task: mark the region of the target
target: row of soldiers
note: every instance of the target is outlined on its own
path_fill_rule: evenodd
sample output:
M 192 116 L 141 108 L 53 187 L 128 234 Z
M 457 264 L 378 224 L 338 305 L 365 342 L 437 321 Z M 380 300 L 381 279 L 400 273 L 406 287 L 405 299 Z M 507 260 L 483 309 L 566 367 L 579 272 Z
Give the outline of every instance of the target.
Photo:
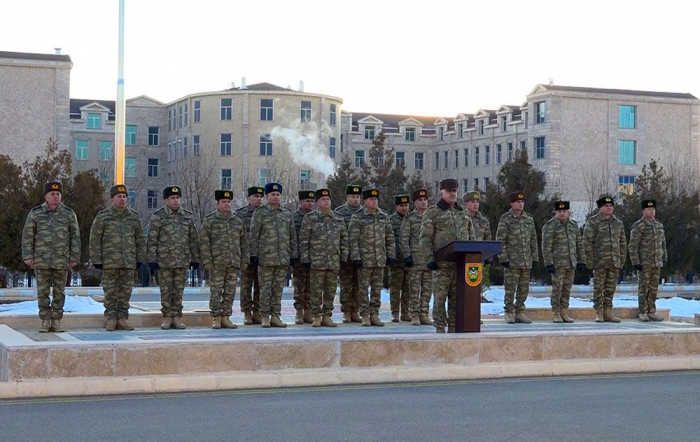
M 158 274 L 163 318 L 161 329 L 182 329 L 182 297 L 188 268 L 198 269 L 200 262 L 209 273 L 210 305 L 213 328 L 237 328 L 230 320 L 239 271 L 241 279 L 241 307 L 246 325 L 260 324 L 264 327 L 287 327 L 280 317 L 282 292 L 289 266 L 293 268 L 295 323 L 333 327 L 333 301 L 339 279 L 343 323 L 358 322 L 365 326 L 383 326 L 379 313 L 385 267 L 389 267 L 392 322 L 409 321 L 415 325 L 433 325 L 439 333 L 454 331 L 456 296 L 455 263 L 435 261 L 435 252 L 455 240 L 491 240 L 489 221 L 479 210 L 480 193 L 471 191 L 463 196 L 464 207 L 457 200 L 458 181 L 449 178 L 440 182 L 440 200 L 428 208 L 428 194 L 425 188 L 394 197 L 396 211 L 390 215 L 378 208 L 379 190 L 350 185 L 346 189 L 346 202 L 332 212 L 329 189 L 299 192 L 299 209 L 293 213 L 280 204 L 282 187 L 278 182 L 248 189 L 248 204 L 234 212 L 231 208 L 232 191 L 215 191 L 216 209 L 206 217 L 198 233 L 192 214 L 180 206 L 181 190 L 177 185 L 163 190 L 164 206 L 152 215 L 145 238 L 138 213 L 127 206 L 127 187 L 119 184 L 110 189 L 111 205 L 96 216 L 90 232 L 90 255 L 94 267 L 103 271 L 106 330 L 133 330 L 127 319 L 135 269 L 147 262 L 151 271 Z M 607 195 L 597 201 L 599 211 L 587 221 L 582 237 L 577 224 L 570 216 L 569 201 L 556 201 L 554 216 L 542 228 L 542 250 L 546 268 L 552 275 L 552 309 L 554 322 L 573 322 L 567 312 L 574 271 L 586 267 L 594 272 L 594 305 L 598 321 L 620 322 L 611 312 L 615 283 L 628 251 L 623 223 L 613 215 L 614 200 Z M 31 210 L 23 231 L 22 260 L 36 271 L 41 332 L 61 332 L 65 284 L 68 269 L 78 264 L 81 246 L 75 212 L 61 203 L 62 183 L 52 182 L 45 185 L 45 203 Z M 524 211 L 525 194 L 516 191 L 510 195 L 511 209 L 500 218 L 496 234 L 503 247 L 499 260 L 505 275 L 505 322 L 531 323 L 525 314 L 531 268 L 539 259 L 534 219 Z M 639 275 L 640 321 L 661 320 L 654 310 L 659 273 L 667 257 L 663 227 L 655 218 L 656 201 L 642 201 L 642 218 L 633 225 L 628 252 Z M 434 293 L 433 321 L 429 316 L 429 303 Z

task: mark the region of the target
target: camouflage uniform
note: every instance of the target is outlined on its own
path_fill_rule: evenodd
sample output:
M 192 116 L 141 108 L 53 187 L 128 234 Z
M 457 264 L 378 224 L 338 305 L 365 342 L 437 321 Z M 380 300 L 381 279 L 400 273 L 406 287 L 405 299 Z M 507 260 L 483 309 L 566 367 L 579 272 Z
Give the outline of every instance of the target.
M 259 260 L 259 279 L 261 288 L 260 303 L 260 312 L 264 315 L 273 315 L 279 317 L 281 313 L 281 299 L 287 270 L 292 259 L 297 259 L 297 241 L 292 212 L 281 205 L 274 209 L 265 203 L 253 215 L 250 231 L 251 256 L 257 256 Z
M 429 262 L 436 261 L 435 253 L 448 244 L 454 241 L 472 240 L 474 233 L 474 226 L 467 210 L 457 202 L 452 207 L 442 199 L 435 206 L 431 206 L 424 214 L 420 235 L 420 247 L 423 259 Z M 437 263 L 438 268 L 433 275 L 434 300 L 433 309 L 433 320 L 437 329 L 444 329 L 446 323 L 451 328 L 455 327 L 457 286 L 456 275 L 456 264 L 452 262 L 441 261 Z M 446 319 L 445 306 L 446 299 L 448 304 L 449 317 Z
M 584 228 L 583 239 L 586 262 L 586 267 L 594 271 L 594 286 L 593 303 L 596 310 L 607 308 L 612 308 L 612 303 L 618 276 L 625 263 L 627 251 L 627 245 L 624 226 L 622 221 L 613 215 L 607 219 L 599 212 L 589 218 Z
M 423 216 L 415 210 L 405 216 L 403 219 L 400 236 L 400 248 L 404 257 L 412 256 L 413 262 L 413 266 L 408 268 L 409 291 L 409 312 L 412 317 L 419 316 L 428 316 L 430 299 L 432 294 L 431 281 L 431 271 L 426 267 L 427 261 L 423 256 L 420 246 L 420 235 Z
M 294 299 L 294 306 L 295 310 L 311 310 L 310 286 L 309 271 L 301 265 L 301 262 L 297 262 L 293 267 Z M 293 213 L 293 217 L 296 235 L 299 245 L 300 230 L 305 214 L 301 212 L 301 209 L 299 209 Z
M 299 243 L 300 263 L 310 263 L 311 297 L 311 312 L 314 317 L 322 315 L 332 317 L 334 299 L 338 282 L 338 272 L 341 265 L 347 261 L 348 251 L 348 235 L 343 218 L 339 215 L 330 211 L 326 213 L 318 209 L 304 217 L 300 230 Z
M 352 215 L 349 226 L 349 245 L 351 261 L 362 260 L 362 266 L 360 270 L 357 297 L 359 301 L 359 312 L 361 316 L 378 315 L 381 304 L 381 293 L 384 271 L 387 259 L 396 257 L 396 249 L 394 236 L 388 214 L 380 209 L 376 209 L 374 213 L 370 213 L 367 208 L 363 208 L 361 211 Z M 372 294 L 368 298 L 368 286 Z
M 190 261 L 199 262 L 199 237 L 192 213 L 182 208 L 175 211 L 165 206 L 153 213 L 148 226 L 147 243 L 147 252 L 148 262 L 159 264 L 158 279 L 161 295 L 161 312 L 164 317 L 182 317 L 182 303 L 187 274 L 187 270 L 190 266 Z
M 259 312 L 260 289 L 258 277 L 258 268 L 253 265 L 241 268 L 240 306 L 242 312 L 250 311 L 251 312 Z M 253 209 L 252 205 L 249 204 L 236 210 L 235 214 L 239 216 L 243 221 L 247 232 L 250 231 L 250 227 L 253 214 L 257 209 Z M 248 234 L 248 241 L 250 240 L 249 233 Z
M 37 281 L 37 291 L 39 315 L 42 320 L 55 319 L 62 320 L 65 297 L 65 287 L 71 262 L 80 262 L 80 234 L 76 216 L 73 210 L 61 203 L 55 210 L 50 210 L 47 203 L 42 204 L 30 210 L 24 226 L 22 237 L 22 260 L 34 260 L 33 267 Z M 51 289 L 53 285 L 53 300 L 50 299 Z
M 497 227 L 496 240 L 502 241 L 502 250 L 499 256 L 499 262 L 509 262 L 509 268 L 504 268 L 505 302 L 504 311 L 509 314 L 525 312 L 525 302 L 529 292 L 530 272 L 533 262 L 539 262 L 537 238 L 533 216 L 523 211 L 521 216 L 516 216 L 512 209 L 501 216 Z
M 400 236 L 402 223 L 405 216 L 401 215 L 396 211 L 390 216 L 390 220 L 396 246 L 396 259 L 393 265 L 389 267 L 390 302 L 392 315 L 401 314 L 401 317 L 409 316 L 409 284 L 408 269 L 405 267 L 404 256 L 400 249 Z
M 209 305 L 212 317 L 220 316 L 228 318 L 232 313 L 232 307 L 235 294 L 238 272 L 240 268 L 243 272 L 250 258 L 248 236 L 242 219 L 233 212 L 226 216 L 221 212 L 216 210 L 207 216 L 202 224 L 202 230 L 200 238 L 201 260 L 205 269 L 209 271 L 210 301 Z
M 346 313 L 355 313 L 359 312 L 359 301 L 357 297 L 359 292 L 359 269 L 353 267 L 352 262 L 350 259 L 341 266 L 339 273 L 341 312 Z M 346 226 L 349 230 L 349 225 L 352 215 L 362 210 L 362 204 L 354 208 L 346 203 L 334 209 L 334 212 L 343 218 Z
M 585 262 L 585 254 L 583 248 L 582 239 L 577 222 L 571 218 L 563 222 L 559 220 L 555 216 L 546 222 L 542 229 L 542 253 L 545 266 L 553 265 L 555 270 L 552 274 L 552 286 L 551 305 L 553 312 L 559 312 L 568 309 L 571 289 L 574 279 L 576 264 Z
M 488 241 L 492 240 L 492 233 L 490 227 L 490 223 L 487 217 L 482 212 L 478 211 L 471 217 L 474 225 L 474 241 Z M 490 259 L 488 264 L 484 265 L 482 270 L 481 295 L 490 287 Z
M 105 310 L 104 316 L 108 319 L 129 319 L 129 303 L 134 281 L 134 272 L 138 263 L 146 262 L 146 243 L 140 218 L 138 213 L 128 207 L 122 210 L 118 210 L 112 206 L 98 213 L 91 227 L 89 246 L 90 250 L 90 258 L 93 264 L 101 264 L 103 269 L 102 284 L 105 296 L 104 302 Z
M 642 267 L 638 272 L 638 300 L 640 313 L 656 313 L 656 301 L 661 270 L 667 260 L 667 253 L 664 227 L 662 223 L 655 219 L 649 220 L 642 218 L 632 225 L 629 244 L 629 253 L 632 265 Z

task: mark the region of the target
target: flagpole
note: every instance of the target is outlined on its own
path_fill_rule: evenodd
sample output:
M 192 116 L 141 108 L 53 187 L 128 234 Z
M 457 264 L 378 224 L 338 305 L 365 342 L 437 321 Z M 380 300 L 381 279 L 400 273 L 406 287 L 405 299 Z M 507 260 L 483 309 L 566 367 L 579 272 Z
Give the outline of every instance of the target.
M 123 69 L 124 55 L 124 6 L 125 0 L 119 0 L 119 31 L 118 54 L 118 70 L 117 99 L 115 109 L 116 116 L 115 127 L 115 167 L 114 180 L 115 184 L 124 184 L 125 164 L 125 110 L 124 87 Z

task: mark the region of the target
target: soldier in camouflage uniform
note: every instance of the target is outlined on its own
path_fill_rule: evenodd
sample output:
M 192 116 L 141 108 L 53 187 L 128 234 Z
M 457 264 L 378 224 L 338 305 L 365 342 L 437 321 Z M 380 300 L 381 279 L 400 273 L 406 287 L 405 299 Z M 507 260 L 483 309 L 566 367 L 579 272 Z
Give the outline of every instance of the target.
M 479 211 L 481 195 L 478 191 L 473 191 L 463 194 L 463 200 L 466 208 L 469 213 L 473 223 L 475 231 L 474 238 L 475 241 L 492 241 L 492 233 L 490 229 L 490 224 L 488 219 L 483 213 Z M 490 286 L 490 264 L 493 259 L 489 259 L 484 264 L 482 272 L 481 295 L 483 300 L 484 293 Z
M 186 325 L 182 321 L 182 303 L 188 268 L 198 269 L 199 265 L 199 237 L 192 213 L 180 207 L 181 188 L 177 186 L 170 186 L 163 189 L 164 206 L 153 214 L 149 222 L 147 238 L 147 252 L 150 270 L 154 275 L 158 271 L 158 279 L 161 295 L 161 312 L 164 318 L 160 329 L 167 330 L 171 328 L 180 329 L 185 329 Z
M 295 324 L 313 323 L 311 308 L 309 271 L 298 261 L 293 267 L 294 297 L 294 306 L 296 311 Z M 293 217 L 297 239 L 299 241 L 299 234 L 303 218 L 308 214 L 312 212 L 315 199 L 315 192 L 311 190 L 299 191 L 299 208 L 293 213 Z
M 244 315 L 244 325 L 261 324 L 261 318 L 259 312 L 259 304 L 260 292 L 258 276 L 258 268 L 255 266 L 243 266 L 241 269 L 241 278 L 240 301 L 241 310 Z M 244 222 L 245 228 L 249 235 L 251 221 L 253 214 L 262 204 L 264 193 L 263 187 L 254 186 L 247 189 L 248 199 L 248 204 L 240 208 L 235 212 Z
M 629 244 L 629 253 L 632 264 L 637 271 L 638 281 L 639 320 L 643 322 L 664 320 L 661 316 L 656 314 L 656 301 L 661 270 L 667 261 L 667 253 L 664 227 L 662 223 L 655 219 L 656 201 L 651 199 L 641 201 L 642 217 L 632 225 Z
M 401 226 L 404 218 L 409 210 L 409 195 L 394 195 L 395 211 L 390 217 L 391 224 L 396 246 L 396 258 L 394 263 L 389 269 L 390 302 L 392 315 L 392 322 L 406 321 L 411 323 L 411 316 L 409 312 L 409 284 L 408 271 L 405 265 L 405 259 L 400 249 L 400 240 Z
M 76 266 L 80 258 L 80 235 L 76 216 L 73 210 L 61 203 L 62 195 L 62 184 L 58 182 L 49 182 L 44 185 L 44 203 L 30 210 L 22 233 L 22 258 L 25 264 L 34 270 L 36 276 L 39 313 L 41 321 L 39 332 L 64 332 L 65 328 L 61 324 L 65 299 L 65 287 L 69 268 Z M 53 287 L 53 300 L 50 299 L 51 287 Z
M 104 301 L 106 322 L 105 327 L 107 331 L 122 330 L 134 330 L 128 321 L 131 294 L 134 282 L 134 271 L 140 267 L 147 257 L 146 250 L 146 242 L 139 214 L 127 206 L 128 201 L 126 185 L 119 184 L 110 188 L 111 203 L 110 207 L 99 212 L 95 218 L 91 227 L 89 244 L 90 252 L 90 258 L 95 268 L 102 270 L 102 284 L 104 292 Z
M 523 323 L 528 324 L 532 322 L 525 314 L 525 302 L 529 293 L 530 269 L 538 263 L 539 259 L 537 239 L 534 220 L 532 216 L 524 211 L 524 192 L 512 192 L 509 197 L 511 209 L 500 217 L 497 229 L 496 240 L 502 241 L 502 250 L 499 256 L 499 261 L 504 268 L 505 302 L 505 321 L 510 324 L 516 323 Z
M 612 305 L 618 276 L 625 263 L 627 251 L 627 245 L 624 224 L 620 219 L 613 215 L 614 201 L 611 196 L 603 196 L 597 202 L 599 212 L 589 218 L 584 228 L 583 239 L 586 262 L 586 267 L 594 272 L 594 288 L 593 301 L 596 312 L 596 322 L 620 322 L 619 318 L 615 317 L 612 312 Z
M 280 319 L 281 311 L 281 299 L 288 267 L 295 264 L 298 256 L 297 241 L 292 212 L 280 204 L 282 185 L 278 183 L 268 183 L 265 187 L 266 203 L 254 213 L 251 223 L 250 235 L 251 253 L 250 261 L 252 265 L 259 266 L 258 274 L 261 288 L 260 307 L 263 328 L 288 326 Z
M 203 266 L 209 273 L 210 299 L 209 305 L 212 318 L 212 329 L 226 328 L 234 329 L 238 326 L 230 321 L 239 268 L 243 274 L 250 258 L 248 235 L 242 219 L 236 214 L 231 211 L 232 192 L 228 190 L 215 190 L 216 210 L 207 216 L 203 222 L 200 240 L 201 257 Z
M 473 240 L 474 227 L 468 213 L 457 201 L 458 182 L 453 179 L 445 179 L 440 182 L 440 199 L 436 205 L 429 207 L 423 216 L 422 226 L 420 233 L 420 247 L 423 259 L 427 261 L 427 268 L 433 271 L 434 299 L 433 312 L 433 320 L 437 333 L 445 333 L 445 326 L 448 325 L 448 332 L 454 333 L 455 329 L 457 284 L 456 275 L 456 266 L 455 262 L 436 261 L 435 253 L 446 245 L 454 241 Z M 449 315 L 446 319 L 445 306 L 447 300 Z
M 358 285 L 359 269 L 353 266 L 352 260 L 348 259 L 341 267 L 340 272 L 340 293 L 341 311 L 343 314 L 343 323 L 350 323 L 352 322 L 361 323 L 362 321 L 359 315 Z M 351 184 L 346 187 L 346 203 L 336 208 L 334 212 L 342 216 L 345 222 L 346 228 L 349 228 L 350 219 L 352 215 L 362 210 L 361 200 L 362 188 L 356 185 Z
M 363 326 L 383 326 L 384 324 L 379 317 L 379 310 L 381 306 L 381 292 L 385 267 L 393 265 L 396 254 L 395 241 L 388 214 L 377 207 L 379 194 L 377 189 L 363 190 L 365 206 L 361 211 L 352 215 L 349 226 L 349 246 L 351 258 L 354 266 L 360 270 L 358 288 L 359 310 Z M 368 297 L 368 288 L 372 294 Z
M 542 250 L 543 258 L 546 269 L 552 276 L 552 285 L 551 304 L 554 323 L 574 323 L 573 319 L 568 315 L 568 311 L 571 288 L 574 281 L 575 270 L 584 270 L 585 255 L 579 227 L 576 221 L 570 218 L 570 201 L 556 201 L 554 205 L 555 215 L 545 223 L 542 229 Z
M 426 267 L 427 262 L 420 249 L 420 235 L 422 220 L 428 206 L 428 194 L 426 189 L 417 189 L 410 195 L 414 205 L 414 210 L 403 218 L 400 234 L 400 247 L 404 260 L 405 266 L 408 271 L 409 291 L 409 310 L 412 320 L 412 325 L 432 325 L 429 315 L 429 306 L 432 293 L 431 284 L 431 271 Z
M 313 317 L 313 327 L 319 327 L 323 326 L 334 327 L 338 325 L 332 320 L 333 304 L 338 282 L 338 273 L 342 264 L 347 261 L 348 251 L 348 236 L 343 217 L 331 211 L 331 204 L 330 191 L 326 189 L 320 189 L 315 192 L 317 209 L 304 217 L 300 231 L 299 250 L 301 265 L 310 272 L 311 298 L 311 309 Z

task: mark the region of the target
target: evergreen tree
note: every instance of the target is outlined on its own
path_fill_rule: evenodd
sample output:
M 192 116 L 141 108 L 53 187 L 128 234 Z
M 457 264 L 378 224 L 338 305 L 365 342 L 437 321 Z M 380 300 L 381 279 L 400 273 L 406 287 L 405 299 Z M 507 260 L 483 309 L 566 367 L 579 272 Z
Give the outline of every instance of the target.
M 379 207 L 389 213 L 394 211 L 393 195 L 407 193 L 406 187 L 407 183 L 405 172 L 405 164 L 396 164 L 395 157 L 394 148 L 385 146 L 386 136 L 383 132 L 380 132 L 372 141 L 372 147 L 369 153 L 369 161 L 362 166 L 361 171 L 361 178 L 370 184 L 368 185 L 379 190 Z
M 414 191 L 422 188 L 427 190 L 429 196 L 430 203 L 433 204 L 437 202 L 437 197 L 434 195 L 429 181 L 425 181 L 420 171 L 416 170 L 408 182 L 407 186 L 407 190 L 409 194 Z
M 330 191 L 334 208 L 345 203 L 346 199 L 346 193 L 345 195 L 346 186 L 350 184 L 356 184 L 366 188 L 367 184 L 360 176 L 359 169 L 355 168 L 349 156 L 350 155 L 344 155 L 336 167 L 336 170 L 333 175 L 328 176 L 326 182 L 326 186 Z

